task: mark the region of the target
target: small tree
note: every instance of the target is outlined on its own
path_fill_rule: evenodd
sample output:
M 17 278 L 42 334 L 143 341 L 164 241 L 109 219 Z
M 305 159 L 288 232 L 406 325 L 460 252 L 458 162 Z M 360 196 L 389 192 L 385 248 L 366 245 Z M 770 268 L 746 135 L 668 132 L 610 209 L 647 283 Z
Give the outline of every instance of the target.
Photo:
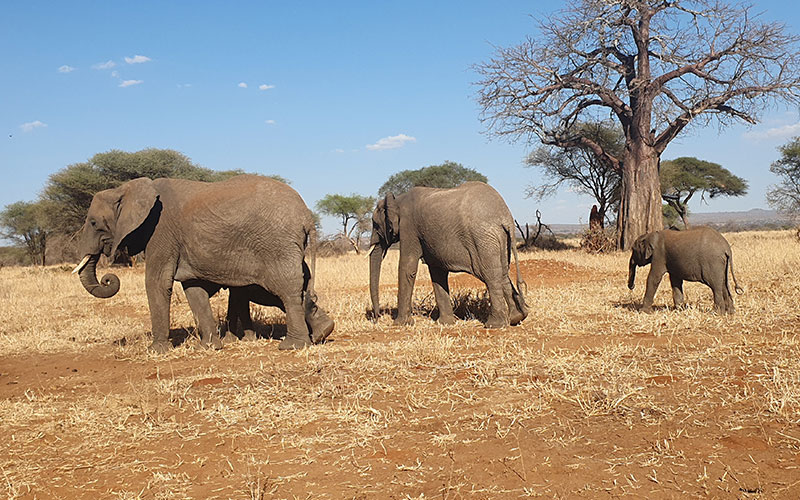
M 783 212 L 795 215 L 800 215 L 800 137 L 795 137 L 788 143 L 778 148 L 781 154 L 781 158 L 771 164 L 770 171 L 781 179 L 779 184 L 772 186 L 767 195 L 767 200 L 770 205 Z
M 32 263 L 44 266 L 47 262 L 45 257 L 47 241 L 50 232 L 47 211 L 44 202 L 28 202 L 20 201 L 6 206 L 0 214 L 0 226 L 3 230 L 0 234 L 13 241 L 19 246 L 25 249 Z
M 660 174 L 662 197 L 681 219 L 685 227 L 689 228 L 688 219 L 688 203 L 695 193 L 700 193 L 701 199 L 705 201 L 706 196 L 711 199 L 721 196 L 742 196 L 746 194 L 748 185 L 746 180 L 735 175 L 718 164 L 691 157 L 681 157 L 674 160 L 661 162 Z
M 396 195 L 404 193 L 416 186 L 443 188 L 452 188 L 469 181 L 488 182 L 487 177 L 473 169 L 465 167 L 458 163 L 449 161 L 445 161 L 442 165 L 433 165 L 414 170 L 404 170 L 393 175 L 381 186 L 378 193 L 381 197 L 391 192 Z
M 316 203 L 316 207 L 319 212 L 327 215 L 340 217 L 342 222 L 342 230 L 340 234 L 352 244 L 357 254 L 360 254 L 360 240 L 362 235 L 371 228 L 369 221 L 376 202 L 376 198 L 353 194 L 346 196 L 338 194 L 328 194 Z
M 537 185 L 530 185 L 525 195 L 540 200 L 554 194 L 564 182 L 577 192 L 591 196 L 597 201 L 597 208 L 599 220 L 605 220 L 609 211 L 614 212 L 618 210 L 621 176 L 621 170 L 604 161 L 590 148 L 581 143 L 575 143 L 559 146 L 544 146 L 533 151 L 526 159 L 526 166 L 540 168 L 547 182 Z M 577 124 L 575 134 L 584 135 L 602 146 L 603 150 L 619 156 L 625 144 L 625 138 L 621 128 L 611 121 Z

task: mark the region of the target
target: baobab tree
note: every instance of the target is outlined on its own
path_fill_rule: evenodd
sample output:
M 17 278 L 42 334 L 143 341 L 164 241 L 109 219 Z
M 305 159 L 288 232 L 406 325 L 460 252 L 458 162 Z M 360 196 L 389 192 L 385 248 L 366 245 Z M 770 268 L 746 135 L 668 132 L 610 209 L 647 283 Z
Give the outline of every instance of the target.
M 659 159 L 668 144 L 691 124 L 703 126 L 715 121 L 722 127 L 738 122 L 756 123 L 762 111 L 778 102 L 800 104 L 800 37 L 789 33 L 783 23 L 763 21 L 750 4 L 729 5 L 717 0 L 571 0 L 566 8 L 539 22 L 539 34 L 514 47 L 497 49 L 493 58 L 475 67 L 480 76 L 477 99 L 482 108 L 482 119 L 492 135 L 561 147 L 577 145 L 590 149 L 600 160 L 621 172 L 622 180 L 618 224 L 618 247 L 628 249 L 637 236 L 662 227 Z M 620 156 L 608 151 L 573 125 L 610 117 L 617 119 L 622 128 L 626 144 Z

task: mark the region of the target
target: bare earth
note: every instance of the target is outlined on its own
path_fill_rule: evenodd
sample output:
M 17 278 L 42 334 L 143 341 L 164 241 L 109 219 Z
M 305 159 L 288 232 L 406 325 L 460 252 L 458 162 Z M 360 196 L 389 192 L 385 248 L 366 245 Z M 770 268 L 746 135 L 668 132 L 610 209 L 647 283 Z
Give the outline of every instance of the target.
M 737 315 L 723 318 L 712 313 L 710 289 L 687 284 L 688 309 L 673 311 L 666 277 L 656 298 L 657 312 L 647 315 L 634 310 L 641 300 L 647 269 L 640 269 L 634 293 L 626 289 L 627 255 L 589 256 L 576 251 L 533 253 L 521 263 L 532 315 L 519 327 L 485 331 L 479 320 L 488 312 L 482 284 L 468 275 L 451 275 L 451 287 L 462 322 L 441 328 L 429 318 L 433 305 L 431 286 L 422 265 L 415 293 L 416 325 L 395 329 L 386 314 L 376 325 L 368 321 L 367 260 L 359 255 L 318 261 L 320 299 L 338 323 L 330 342 L 296 353 L 278 352 L 276 339 L 231 344 L 216 352 L 195 348 L 192 318 L 178 285 L 174 294 L 173 331 L 176 343 L 188 336 L 173 352 L 160 356 L 147 353 L 149 322 L 141 268 L 119 270 L 123 290 L 106 301 L 90 297 L 66 269 L 0 269 L 0 443 L 0 493 L 10 498 L 415 498 L 591 498 L 631 496 L 637 498 L 800 498 L 800 349 L 798 320 L 800 247 L 789 232 L 730 234 L 738 278 L 748 292 L 736 297 Z M 278 337 L 286 330 L 279 310 L 253 306 L 262 336 Z M 396 306 L 396 259 L 384 265 L 382 304 Z M 222 318 L 228 294 L 214 299 L 215 312 Z

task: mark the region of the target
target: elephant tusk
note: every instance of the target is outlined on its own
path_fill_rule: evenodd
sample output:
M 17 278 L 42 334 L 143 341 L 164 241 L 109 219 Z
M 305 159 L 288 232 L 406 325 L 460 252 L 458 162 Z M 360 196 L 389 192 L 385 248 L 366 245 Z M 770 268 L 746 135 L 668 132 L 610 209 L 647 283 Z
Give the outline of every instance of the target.
M 74 269 L 73 268 L 72 274 L 75 274 L 81 271 L 85 266 L 91 257 L 88 253 Z
M 370 246 L 368 252 L 365 254 L 368 258 L 374 250 L 379 244 L 377 243 L 375 243 Z

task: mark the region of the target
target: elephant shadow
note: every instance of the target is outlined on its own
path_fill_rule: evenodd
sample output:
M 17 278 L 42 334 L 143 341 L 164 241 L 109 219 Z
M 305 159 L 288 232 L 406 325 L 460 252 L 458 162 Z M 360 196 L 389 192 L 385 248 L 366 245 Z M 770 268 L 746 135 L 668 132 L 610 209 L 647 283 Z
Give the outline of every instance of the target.
M 252 320 L 253 329 L 258 339 L 277 340 L 281 340 L 285 338 L 288 332 L 286 324 L 281 322 L 275 322 L 254 316 Z M 234 334 L 228 330 L 228 324 L 224 317 L 218 321 L 219 332 L 222 337 L 226 337 Z M 242 335 L 241 327 L 239 327 L 237 334 Z
M 454 316 L 461 320 L 476 320 L 484 324 L 488 319 L 491 312 L 491 304 L 487 291 L 479 292 L 471 290 L 465 290 L 452 293 L 453 308 Z M 432 292 L 420 301 L 415 301 L 412 306 L 412 313 L 416 316 L 425 317 L 435 321 L 440 315 Z M 393 320 L 397 318 L 398 311 L 397 307 L 385 307 L 380 310 L 380 315 L 389 315 Z M 375 319 L 370 306 L 365 309 L 365 317 L 371 320 Z
M 612 303 L 613 307 L 627 310 L 637 312 L 641 312 L 641 304 L 637 302 L 627 302 L 617 301 Z M 668 311 L 675 308 L 673 308 L 667 305 L 653 305 L 652 308 L 653 312 L 660 311 Z

